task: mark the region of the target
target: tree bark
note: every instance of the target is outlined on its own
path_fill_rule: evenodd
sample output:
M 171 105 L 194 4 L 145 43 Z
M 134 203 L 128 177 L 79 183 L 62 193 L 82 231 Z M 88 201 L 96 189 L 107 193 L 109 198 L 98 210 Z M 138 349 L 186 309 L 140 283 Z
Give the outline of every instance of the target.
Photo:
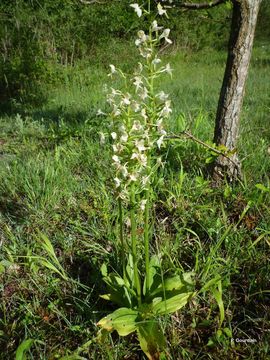
M 239 133 L 240 115 L 244 94 L 245 87 L 251 55 L 252 48 L 258 13 L 261 0 L 233 0 L 233 11 L 228 54 L 225 73 L 219 99 L 215 125 L 214 142 L 217 146 L 223 145 L 231 152 L 236 152 L 231 155 L 232 162 L 227 157 L 221 156 L 217 158 L 211 169 L 213 179 L 217 184 L 225 177 L 231 181 L 241 177 L 241 165 L 236 150 Z

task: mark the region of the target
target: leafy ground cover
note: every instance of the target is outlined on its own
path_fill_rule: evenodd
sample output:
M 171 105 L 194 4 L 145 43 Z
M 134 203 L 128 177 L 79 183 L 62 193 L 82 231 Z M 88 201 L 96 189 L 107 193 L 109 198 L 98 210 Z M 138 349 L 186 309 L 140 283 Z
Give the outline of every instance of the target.
M 112 264 L 114 270 L 119 270 L 119 240 L 113 224 L 117 221 L 117 205 L 113 192 L 113 181 L 110 147 L 100 144 L 100 134 L 107 126 L 106 117 L 96 115 L 98 108 L 106 108 L 104 88 L 110 86 L 107 67 L 112 62 L 122 63 L 121 45 L 118 52 L 112 53 L 106 61 L 65 70 L 61 86 L 50 90 L 50 101 L 46 106 L 29 111 L 19 109 L 18 114 L 2 115 L 0 122 L 0 265 L 1 291 L 0 314 L 0 359 L 14 359 L 17 348 L 26 339 L 34 339 L 27 354 L 30 359 L 56 359 L 69 354 L 97 335 L 97 321 L 114 309 L 98 296 L 104 291 L 99 269 L 104 262 Z M 151 250 L 163 252 L 165 272 L 174 264 L 186 271 L 196 270 L 198 288 L 209 279 L 221 276 L 225 320 L 220 330 L 220 310 L 212 293 L 202 294 L 174 316 L 163 318 L 161 325 L 167 337 L 169 359 L 267 359 L 269 352 L 270 325 L 269 321 L 270 305 L 269 261 L 270 205 L 269 175 L 270 167 L 270 131 L 267 121 L 270 112 L 269 83 L 269 45 L 258 44 L 254 52 L 242 115 L 242 124 L 239 149 L 243 163 L 244 177 L 241 183 L 214 188 L 206 175 L 207 161 L 212 155 L 199 145 L 184 138 L 171 143 L 163 152 L 168 165 L 160 174 L 155 211 L 156 224 Z M 177 49 L 166 56 L 174 69 L 173 78 L 162 83 L 162 89 L 171 94 L 173 102 L 173 114 L 167 125 L 170 132 L 178 134 L 186 128 L 203 141 L 212 141 L 215 111 L 225 63 L 225 53 L 210 50 L 198 53 L 181 53 Z M 108 338 L 93 342 L 80 353 L 90 359 L 142 359 L 143 355 L 133 335 L 120 340 L 114 333 Z M 131 51 L 125 65 L 126 71 L 135 60 Z M 240 342 L 236 339 L 253 339 L 253 342 Z

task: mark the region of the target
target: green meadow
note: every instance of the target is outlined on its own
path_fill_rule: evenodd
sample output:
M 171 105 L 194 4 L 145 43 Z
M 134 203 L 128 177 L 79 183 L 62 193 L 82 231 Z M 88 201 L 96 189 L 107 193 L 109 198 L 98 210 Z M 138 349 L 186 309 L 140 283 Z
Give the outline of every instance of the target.
M 106 115 L 96 115 L 99 109 L 107 112 L 106 88 L 118 86 L 107 75 L 111 63 L 130 73 L 138 59 L 133 44 L 116 42 L 97 53 L 93 60 L 85 61 L 61 70 L 61 81 L 46 88 L 48 103 L 31 109 L 18 104 L 12 113 L 1 113 L 0 122 L 0 360 L 13 359 L 20 344 L 25 344 L 25 350 L 19 359 L 145 359 L 134 335 L 120 338 L 114 332 L 105 339 L 95 340 L 98 330 L 96 323 L 115 307 L 98 296 L 106 291 L 99 268 L 106 262 L 117 272 L 120 268 L 120 245 L 115 225 L 118 219 L 117 202 L 114 192 L 111 144 L 100 144 L 100 133 L 109 128 Z M 202 146 L 184 137 L 171 141 L 160 151 L 167 165 L 160 171 L 158 186 L 155 191 L 154 226 L 150 247 L 151 253 L 163 253 L 163 271 L 168 271 L 175 265 L 185 271 L 195 270 L 197 288 L 218 275 L 222 278 L 222 297 L 218 304 L 211 292 L 202 293 L 174 315 L 161 317 L 160 321 L 167 340 L 167 359 L 268 359 L 270 351 L 270 285 L 269 281 L 270 229 L 270 77 L 269 42 L 255 44 L 241 117 L 241 131 L 238 148 L 243 168 L 243 179 L 235 184 L 226 183 L 215 189 L 207 175 L 207 163 L 213 154 Z M 204 142 L 211 144 L 213 136 L 215 115 L 226 59 L 226 52 L 209 49 L 193 52 L 176 47 L 163 53 L 163 62 L 170 62 L 173 69 L 173 77 L 167 76 L 160 82 L 160 88 L 171 95 L 173 112 L 166 124 L 168 133 L 179 134 L 185 129 Z M 224 309 L 224 321 L 220 328 L 220 302 Z M 76 356 L 68 357 L 90 340 Z

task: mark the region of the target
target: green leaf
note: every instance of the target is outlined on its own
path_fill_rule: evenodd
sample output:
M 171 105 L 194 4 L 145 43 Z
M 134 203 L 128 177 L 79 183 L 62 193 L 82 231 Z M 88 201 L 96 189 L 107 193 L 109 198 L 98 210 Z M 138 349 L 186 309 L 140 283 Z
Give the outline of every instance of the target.
M 110 332 L 116 330 L 120 336 L 125 336 L 135 331 L 137 327 L 138 315 L 138 311 L 127 308 L 120 308 L 115 311 L 109 315 L 100 320 L 97 325 Z
M 206 164 L 210 164 L 210 163 L 214 162 L 215 158 L 213 155 L 212 157 L 210 157 L 206 158 L 205 162 Z
M 105 277 L 108 275 L 107 269 L 107 265 L 104 263 L 103 263 L 100 269 L 102 276 Z
M 184 293 L 173 296 L 172 297 L 162 301 L 156 302 L 154 302 L 153 307 L 153 311 L 155 314 L 162 315 L 173 313 L 178 310 L 185 306 L 194 293 L 192 292 L 186 292 L 188 293 Z
M 101 297 L 107 300 L 110 300 L 114 302 L 120 306 L 129 307 L 132 305 L 132 296 L 133 290 L 127 287 L 124 280 L 116 274 L 112 273 L 102 279 L 108 285 L 110 293 L 109 294 L 101 295 Z
M 159 359 L 160 357 L 160 351 L 161 351 L 165 348 L 166 344 L 165 338 L 157 322 L 153 320 L 149 320 L 144 323 L 140 324 L 137 329 L 137 333 L 141 348 L 145 354 L 148 358 L 149 359 Z
M 161 269 L 160 261 L 159 257 L 155 255 L 150 259 L 149 268 L 149 284 L 150 294 L 153 288 L 154 289 L 158 287 L 161 283 L 162 279 L 160 273 L 160 267 Z M 146 278 L 145 278 L 143 286 L 143 294 L 146 295 Z
M 270 189 L 264 186 L 263 184 L 259 183 L 255 185 L 256 187 L 257 188 L 262 191 L 265 192 L 269 192 L 270 190 Z
M 232 8 L 233 6 L 231 1 L 229 0 L 225 2 L 225 5 L 228 10 L 232 10 Z
M 17 349 L 16 354 L 15 360 L 26 360 L 26 357 L 25 352 L 29 350 L 34 343 L 36 341 L 33 339 L 27 339 L 22 342 Z
M 126 267 L 126 271 L 130 287 L 132 287 L 134 284 L 134 272 L 133 259 L 132 254 L 129 254 L 128 261 Z
M 218 281 L 220 281 L 221 277 L 222 276 L 218 275 L 216 277 L 210 280 L 201 288 L 200 292 L 204 292 L 208 290 L 208 289 L 214 285 L 217 285 Z
M 62 267 L 61 267 L 59 271 L 58 268 L 46 259 L 41 257 L 37 259 L 37 262 L 41 264 L 42 265 L 55 273 L 56 273 L 65 280 L 68 280 L 68 278 L 65 273 Z M 31 257 L 29 258 L 33 258 L 35 257 Z
M 219 325 L 221 326 L 225 318 L 225 314 L 224 305 L 222 298 L 222 286 L 221 279 L 217 284 L 217 288 L 213 288 L 212 291 L 212 293 L 218 305 L 220 313 L 220 318 Z
M 227 327 L 223 329 L 223 331 L 228 338 L 232 338 L 232 332 L 230 328 Z
M 184 273 L 180 275 L 176 275 L 172 277 L 166 278 L 165 278 L 163 283 L 160 284 L 157 289 L 152 292 L 151 297 L 159 295 L 162 296 L 165 290 L 166 294 L 168 292 L 177 292 L 181 290 L 185 291 L 186 293 L 186 287 L 188 286 L 192 286 L 193 284 L 193 278 L 192 280 L 193 273 L 191 272 L 187 272 L 189 273 Z M 173 294 L 176 295 L 175 293 Z

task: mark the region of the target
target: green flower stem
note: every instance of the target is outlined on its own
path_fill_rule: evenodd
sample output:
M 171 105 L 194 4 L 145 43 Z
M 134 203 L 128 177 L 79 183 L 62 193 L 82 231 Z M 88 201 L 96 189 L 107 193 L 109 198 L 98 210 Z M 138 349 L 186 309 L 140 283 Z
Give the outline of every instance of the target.
M 149 265 L 150 261 L 149 248 L 149 220 L 150 208 L 149 204 L 150 198 L 150 189 L 147 189 L 146 192 L 146 198 L 145 196 L 146 202 L 144 216 L 144 240 L 145 260 L 145 269 L 146 289 L 146 296 L 148 295 L 150 288 L 149 290 L 150 285 L 149 287 L 150 279 L 149 281 L 150 276 Z
M 121 245 L 121 253 L 122 263 L 123 277 L 125 281 L 126 279 L 126 272 L 125 253 L 125 249 L 123 228 L 123 211 L 122 202 L 121 198 L 118 198 L 118 202 L 119 220 L 119 233 Z
M 135 196 L 135 192 L 134 185 L 132 185 L 131 190 L 131 207 L 130 211 L 131 227 L 131 244 L 133 261 L 134 273 L 134 277 L 135 287 L 137 291 L 138 303 L 140 306 L 141 302 L 141 287 L 139 275 L 138 270 L 137 246 L 137 236 L 136 232 L 137 228 L 135 210 L 135 202 L 136 204 Z

